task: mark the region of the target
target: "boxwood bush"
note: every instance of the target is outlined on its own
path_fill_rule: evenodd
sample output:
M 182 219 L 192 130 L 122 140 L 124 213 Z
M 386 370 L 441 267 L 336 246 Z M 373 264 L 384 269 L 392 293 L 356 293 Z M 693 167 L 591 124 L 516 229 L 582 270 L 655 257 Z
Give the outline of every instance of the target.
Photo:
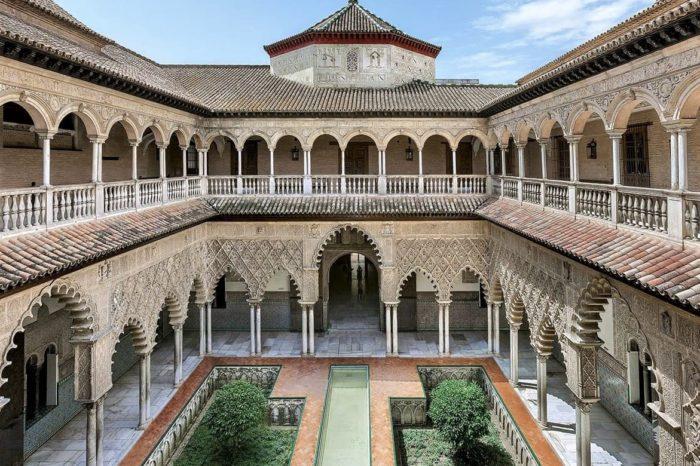
M 236 381 L 218 390 L 203 420 L 209 430 L 221 449 L 233 454 L 240 450 L 264 429 L 267 405 L 267 401 L 264 392 L 258 387 L 244 381 Z

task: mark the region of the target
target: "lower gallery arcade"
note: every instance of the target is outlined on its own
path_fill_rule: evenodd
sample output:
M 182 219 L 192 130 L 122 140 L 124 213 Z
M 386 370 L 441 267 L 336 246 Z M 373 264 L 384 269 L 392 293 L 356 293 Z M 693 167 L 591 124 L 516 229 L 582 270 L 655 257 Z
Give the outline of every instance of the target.
M 494 354 L 545 430 L 575 445 L 561 455 L 589 455 L 626 465 L 625 458 L 596 443 L 596 420 L 616 427 L 632 445 L 627 453 L 641 464 L 652 464 L 662 444 L 668 454 L 683 455 L 683 440 L 676 435 L 672 416 L 683 418 L 685 398 L 699 377 L 689 349 L 680 344 L 682 335 L 698 335 L 698 322 L 663 302 L 482 220 L 440 222 L 440 234 L 435 233 L 436 222 L 363 222 L 348 224 L 293 222 L 206 223 L 20 293 L 3 301 L 4 311 L 13 317 L 3 329 L 7 346 L 3 375 L 9 382 L 0 387 L 5 406 L 2 412 L 3 444 L 16 446 L 15 455 L 38 461 L 58 433 L 82 410 L 87 411 L 86 455 L 115 454 L 102 438 L 105 421 L 122 401 L 132 408 L 119 418 L 134 435 L 147 426 L 174 387 L 179 386 L 198 358 L 210 354 L 246 356 L 367 357 L 453 357 Z M 575 334 L 582 300 L 597 305 L 594 321 L 601 343 L 587 353 L 586 334 Z M 125 390 L 123 374 L 131 374 L 139 383 Z M 665 364 L 678 369 L 679 379 L 666 375 Z M 591 408 L 607 414 L 590 417 Z M 589 369 L 595 378 L 583 380 Z

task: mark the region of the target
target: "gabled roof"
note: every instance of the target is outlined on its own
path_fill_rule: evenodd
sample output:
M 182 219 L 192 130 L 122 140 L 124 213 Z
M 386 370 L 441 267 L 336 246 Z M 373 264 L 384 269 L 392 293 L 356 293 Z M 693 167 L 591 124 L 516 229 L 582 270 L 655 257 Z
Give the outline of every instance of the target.
M 357 0 L 349 0 L 344 7 L 300 33 L 264 47 L 267 52 L 272 57 L 300 48 L 311 43 L 346 43 L 350 41 L 355 41 L 362 43 L 393 44 L 435 58 L 442 48 L 406 34 L 399 29 L 360 5 Z

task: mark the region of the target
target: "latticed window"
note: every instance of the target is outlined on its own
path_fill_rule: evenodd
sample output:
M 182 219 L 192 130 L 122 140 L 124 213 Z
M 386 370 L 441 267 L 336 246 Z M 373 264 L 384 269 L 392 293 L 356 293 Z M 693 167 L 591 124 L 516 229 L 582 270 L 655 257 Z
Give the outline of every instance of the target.
M 563 136 L 554 136 L 551 138 L 552 144 L 552 154 L 556 162 L 556 175 L 558 180 L 569 180 L 571 175 L 570 172 L 570 160 L 569 145 Z
M 198 175 L 198 153 L 194 145 L 190 145 L 187 151 L 187 175 Z
M 649 122 L 644 124 L 630 125 L 625 133 L 623 140 L 623 152 L 624 156 L 623 167 L 623 184 L 629 186 L 650 187 L 649 164 L 648 141 L 648 130 Z

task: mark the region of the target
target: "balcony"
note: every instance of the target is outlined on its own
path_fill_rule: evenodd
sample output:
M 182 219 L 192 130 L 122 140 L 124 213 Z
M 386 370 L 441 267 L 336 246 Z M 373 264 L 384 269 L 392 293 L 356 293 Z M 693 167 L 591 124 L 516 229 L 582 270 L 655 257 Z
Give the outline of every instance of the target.
M 92 183 L 76 185 L 8 190 L 0 193 L 0 237 L 55 227 L 82 221 L 146 209 L 202 197 L 210 197 L 325 196 L 415 196 L 446 195 L 455 196 L 484 195 L 488 193 L 488 177 L 484 175 L 391 175 L 387 176 L 367 175 L 327 175 L 295 176 L 281 175 L 277 176 L 225 176 L 187 177 L 103 183 Z

